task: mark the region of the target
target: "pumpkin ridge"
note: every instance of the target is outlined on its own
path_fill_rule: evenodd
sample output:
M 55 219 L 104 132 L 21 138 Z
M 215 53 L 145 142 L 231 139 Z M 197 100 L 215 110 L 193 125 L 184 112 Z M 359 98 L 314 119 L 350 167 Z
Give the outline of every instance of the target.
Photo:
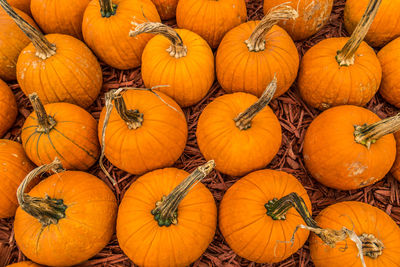
M 163 143 L 157 138 L 155 136 L 151 131 L 146 131 L 147 134 L 151 136 L 163 147 L 167 148 L 164 143 Z M 168 149 L 165 151 L 168 153 L 171 160 L 176 161 L 175 157 L 172 156 L 172 154 L 170 154 L 170 150 Z M 172 141 L 174 141 L 169 137 L 171 136 L 167 135 L 165 137 Z

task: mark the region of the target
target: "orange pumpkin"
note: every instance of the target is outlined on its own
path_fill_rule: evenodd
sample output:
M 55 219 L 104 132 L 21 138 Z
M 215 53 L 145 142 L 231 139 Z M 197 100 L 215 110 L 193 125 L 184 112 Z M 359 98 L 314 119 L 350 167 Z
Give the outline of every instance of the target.
M 8 265 L 5 267 L 40 267 L 40 265 L 34 263 L 29 261 L 24 261 L 20 262 Z
M 198 34 L 207 41 L 211 48 L 217 48 L 225 34 L 234 27 L 246 21 L 247 15 L 246 5 L 244 0 L 222 0 L 216 1 L 200 0 L 179 0 L 176 11 L 176 20 L 179 27 L 190 30 Z
M 179 158 L 183 151 L 187 140 L 187 126 L 185 117 L 182 111 L 174 101 L 165 95 L 159 92 L 156 93 L 144 89 L 140 90 L 128 90 L 122 95 L 117 91 L 113 90 L 106 94 L 106 106 L 101 112 L 98 132 L 100 141 L 103 146 L 104 154 L 111 163 L 118 168 L 133 174 L 141 174 L 159 168 L 170 166 Z M 113 106 L 112 102 L 114 102 L 115 109 L 109 111 Z
M 31 10 L 30 8 L 31 0 L 7 0 L 8 3 L 12 6 L 22 11 L 30 16 L 31 16 Z
M 280 146 L 282 137 L 281 128 L 278 120 L 274 113 L 267 105 L 274 94 L 276 87 L 276 80 L 273 80 L 266 90 L 264 94 L 258 101 L 254 95 L 243 93 L 237 93 L 224 95 L 217 98 L 205 107 L 199 119 L 196 132 L 197 142 L 201 152 L 207 160 L 213 159 L 216 163 L 216 169 L 221 172 L 233 176 L 241 176 L 251 171 L 265 167 L 272 159 L 278 151 Z
M 260 170 L 251 173 L 242 178 L 227 190 L 222 200 L 219 211 L 219 226 L 224 237 L 229 246 L 240 256 L 252 261 L 259 263 L 273 263 L 281 261 L 287 258 L 301 248 L 306 241 L 309 235 L 308 231 L 301 230 L 296 232 L 294 243 L 286 242 L 290 240 L 298 225 L 305 223 L 297 212 L 288 205 L 294 194 L 296 198 L 297 207 L 302 207 L 307 210 L 311 210 L 311 204 L 306 191 L 298 180 L 291 175 L 284 172 L 272 170 Z M 279 204 L 281 198 L 286 199 L 285 208 L 280 209 L 276 208 L 276 204 Z
M 399 181 L 400 181 L 400 132 L 395 132 L 394 135 L 396 142 L 396 156 L 395 161 L 392 167 L 391 172 L 394 177 Z
M 373 49 L 366 43 L 362 41 L 370 26 L 374 18 L 379 7 L 380 0 L 370 0 L 369 5 L 362 19 L 350 38 L 345 37 L 325 39 L 306 52 L 301 62 L 298 83 L 299 90 L 302 97 L 308 105 L 321 110 L 329 108 L 333 106 L 348 104 L 362 106 L 366 104 L 375 94 L 379 88 L 381 80 L 382 72 L 379 61 Z
M 399 265 L 400 261 L 400 243 L 398 242 L 400 238 L 400 229 L 396 224 L 386 213 L 379 209 L 368 204 L 354 201 L 347 201 L 332 205 L 320 212 L 316 219 L 317 222 L 320 227 L 333 229 L 337 231 L 344 227 L 351 229 L 361 242 L 363 258 L 365 265 L 363 265 L 358 254 L 359 252 L 355 243 L 349 237 L 336 243 L 335 247 L 329 247 L 324 244 L 313 233 L 310 240 L 310 251 L 312 260 L 316 267 L 325 267 L 348 266 L 360 267 L 365 266 L 371 267 L 376 266 L 394 267 Z
M 167 87 L 161 87 L 158 89 L 172 98 L 182 107 L 186 107 L 196 104 L 206 95 L 214 80 L 214 56 L 208 44 L 198 35 L 190 31 L 183 29 L 174 29 L 160 23 L 144 23 L 137 26 L 129 35 L 136 36 L 143 33 L 155 33 L 160 35 L 153 37 L 147 44 L 143 52 L 141 72 L 144 84 L 149 88 L 160 85 L 170 85 Z
M 17 104 L 14 95 L 6 83 L 1 80 L 0 81 L 0 137 L 2 137 L 9 129 L 14 123 L 16 119 L 18 112 Z
M 160 18 L 154 5 L 150 0 L 100 0 L 92 0 L 86 9 L 83 18 L 82 30 L 84 39 L 86 43 L 102 61 L 115 68 L 120 69 L 130 69 L 140 66 L 142 53 L 146 44 L 152 35 L 148 34 L 142 35 L 135 39 L 129 37 L 129 32 L 131 28 L 131 22 L 142 22 L 147 20 L 160 22 Z
M 384 48 L 382 48 L 378 54 L 378 58 L 381 64 L 382 68 L 382 83 L 379 91 L 383 98 L 388 102 L 396 106 L 396 107 L 400 107 L 400 37 L 387 44 Z
M 217 78 L 222 88 L 228 93 L 235 92 L 245 92 L 253 94 L 260 97 L 263 92 L 271 80 L 276 75 L 278 83 L 276 92 L 274 97 L 278 97 L 287 91 L 296 78 L 299 64 L 299 56 L 295 44 L 287 33 L 281 28 L 275 25 L 279 20 L 284 19 L 293 18 L 297 16 L 296 10 L 286 5 L 282 5 L 275 8 L 260 21 L 250 21 L 240 25 L 229 31 L 224 37 L 218 49 L 216 57 L 216 68 Z
M 178 0 L 152 0 L 152 1 L 156 7 L 159 14 L 162 20 L 166 20 L 174 18 L 176 14 L 176 7 L 177 9 Z
M 285 3 L 289 5 L 294 8 L 298 12 L 299 16 L 294 20 L 283 21 L 279 22 L 279 26 L 285 29 L 294 40 L 300 40 L 305 39 L 309 37 L 317 32 L 325 25 L 329 18 L 332 10 L 333 4 L 333 0 L 297 0 L 289 2 L 285 0 L 264 0 L 263 8 L 264 10 L 264 14 L 266 14 L 274 7 L 280 4 Z
M 400 1 L 396 0 L 381 0 L 382 2 L 375 19 L 365 38 L 367 43 L 374 47 L 380 47 L 386 44 L 400 35 L 400 21 L 398 18 L 400 11 Z M 353 32 L 362 16 L 368 4 L 369 0 L 347 0 L 346 3 L 344 13 L 344 24 L 348 32 Z
M 0 139 L 0 192 L 1 190 L 0 199 L 0 218 L 5 218 L 14 216 L 18 205 L 16 194 L 17 189 L 19 185 L 24 178 L 34 167 L 33 165 L 26 156 L 22 146 L 18 143 L 10 140 Z
M 84 12 L 90 0 L 76 0 L 72 1 L 54 0 L 31 0 L 31 12 L 33 17 L 42 30 L 47 34 L 52 33 L 66 34 L 82 40 L 82 21 Z
M 202 255 L 212 240 L 216 229 L 217 211 L 214 199 L 211 192 L 200 182 L 212 169 L 215 164 L 211 161 L 199 167 L 190 175 L 185 171 L 174 168 L 159 169 L 146 174 L 137 179 L 126 192 L 118 210 L 117 227 L 117 236 L 120 247 L 129 258 L 137 265 L 146 267 L 151 266 L 188 266 Z
M 102 72 L 99 64 L 96 58 L 85 44 L 71 36 L 59 34 L 53 34 L 44 36 L 20 17 L 7 3 L 6 0 L 0 0 L 0 4 L 13 19 L 22 30 L 32 41 L 27 47 L 23 49 L 18 59 L 17 66 L 17 79 L 22 91 L 27 95 L 36 92 L 45 104 L 57 102 L 67 102 L 78 105 L 83 107 L 87 107 L 94 102 L 100 91 L 102 84 Z
M 88 112 L 78 106 L 67 103 L 54 103 L 43 106 L 36 94 L 32 94 L 30 97 L 34 111 L 26 120 L 22 128 L 21 137 L 22 143 L 28 157 L 38 166 L 45 164 L 51 163 L 55 157 L 59 157 L 65 169 L 83 170 L 87 170 L 97 161 L 100 151 L 97 136 L 97 122 Z
M 303 155 L 306 166 L 313 177 L 326 186 L 342 190 L 349 190 L 361 188 L 374 183 L 380 180 L 388 173 L 392 166 L 396 155 L 396 146 L 394 137 L 391 133 L 400 129 L 400 115 L 384 120 L 380 121 L 379 117 L 369 110 L 355 106 L 346 105 L 332 108 L 325 111 L 315 118 L 309 127 L 305 135 L 304 142 Z
M 97 254 L 109 241 L 114 231 L 117 206 L 115 196 L 105 183 L 93 175 L 78 171 L 64 171 L 50 176 L 34 187 L 29 193 L 25 193 L 26 187 L 35 177 L 47 171 L 63 167 L 56 159 L 53 163 L 39 167 L 29 173 L 18 189 L 17 195 L 20 206 L 17 210 L 14 223 L 15 240 L 20 250 L 30 259 L 40 264 L 52 266 L 69 266 L 81 263 Z
M 30 42 L 30 41 L 22 31 L 18 27 L 15 23 L 5 11 L 0 7 L 0 26 L 1 30 L 0 39 L 0 78 L 7 81 L 16 80 L 16 66 L 18 57 L 20 53 Z M 25 20 L 36 28 L 37 27 L 33 20 L 27 15 L 23 12 L 15 8 L 15 12 L 19 15 Z

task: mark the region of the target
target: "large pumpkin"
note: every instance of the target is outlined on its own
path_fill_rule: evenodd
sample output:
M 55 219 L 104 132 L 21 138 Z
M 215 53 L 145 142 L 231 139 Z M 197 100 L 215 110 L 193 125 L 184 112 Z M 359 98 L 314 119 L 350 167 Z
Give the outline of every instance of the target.
M 30 8 L 31 0 L 7 0 L 8 3 L 12 6 L 20 10 L 29 15 L 31 15 L 31 10 Z
M 18 112 L 17 104 L 13 93 L 10 89 L 6 83 L 1 80 L 0 81 L 0 137 L 2 137 L 9 129 L 14 123 L 16 119 Z
M 14 141 L 4 139 L 0 139 L 0 193 L 0 218 L 7 218 L 15 215 L 15 212 L 18 206 L 16 195 L 17 188 L 24 178 L 34 167 L 26 155 L 21 144 Z
M 298 180 L 291 175 L 284 172 L 272 170 L 261 170 L 253 172 L 242 178 L 227 190 L 222 200 L 219 211 L 219 226 L 224 237 L 229 246 L 240 256 L 252 261 L 260 263 L 273 263 L 281 261 L 287 258 L 301 248 L 306 241 L 309 235 L 308 231 L 301 230 L 296 232 L 294 243 L 289 243 L 298 225 L 305 223 L 302 218 L 295 209 L 291 209 L 291 205 L 294 204 L 298 207 L 311 211 L 311 204 L 306 191 Z M 278 208 L 281 199 L 287 199 L 283 202 L 287 202 L 282 209 Z M 295 203 L 292 202 L 293 195 L 297 196 Z
M 187 134 L 187 126 L 185 117 L 182 111 L 174 101 L 163 93 L 150 91 L 143 89 L 141 90 L 128 90 L 122 95 L 114 90 L 106 94 L 106 106 L 101 113 L 98 129 L 98 135 L 104 150 L 105 155 L 110 162 L 118 168 L 133 174 L 141 174 L 159 168 L 170 166 L 179 158 L 183 151 L 186 144 Z M 108 110 L 114 106 L 116 107 L 109 112 Z
M 207 41 L 211 48 L 217 48 L 225 34 L 231 29 L 240 24 L 246 21 L 247 15 L 246 5 L 244 0 L 221 0 L 217 1 L 201 0 L 180 0 L 178 3 L 176 13 L 176 19 L 177 23 L 180 28 L 188 29 L 198 34 Z
M 283 21 L 279 22 L 279 26 L 285 29 L 294 40 L 300 40 L 305 39 L 309 37 L 317 32 L 325 25 L 328 20 L 330 16 L 333 5 L 333 0 L 296 0 L 289 2 L 285 0 L 264 0 L 263 7 L 265 15 L 274 7 L 280 4 L 285 3 L 289 5 L 295 9 L 299 14 L 298 18 L 293 20 Z
M 146 44 L 153 35 L 145 34 L 134 39 L 129 37 L 129 33 L 132 27 L 131 22 L 141 22 L 147 20 L 160 22 L 160 18 L 154 5 L 150 0 L 100 0 L 92 0 L 86 9 L 83 18 L 83 27 L 82 25 L 83 36 L 86 43 L 102 61 L 115 68 L 120 69 L 128 69 L 140 66 L 141 62 L 141 55 Z
M 400 0 L 381 0 L 382 2 L 375 19 L 371 26 L 371 27 L 366 36 L 365 39 L 371 46 L 376 47 L 383 46 L 400 35 L 400 22 L 399 18 L 400 8 Z M 348 32 L 353 32 L 362 16 L 368 4 L 368 0 L 347 0 L 346 3 L 344 13 L 344 24 Z
M 394 137 L 391 132 L 397 131 L 400 127 L 400 115 L 384 120 L 380 121 L 379 117 L 372 112 L 361 107 L 346 105 L 332 108 L 325 111 L 314 119 L 306 132 L 304 140 L 303 156 L 307 168 L 313 177 L 323 184 L 330 187 L 343 190 L 349 190 L 361 188 L 374 183 L 381 179 L 389 172 L 395 159 L 396 153 L 396 145 Z
M 276 79 L 268 87 L 263 95 L 259 100 L 251 94 L 243 93 L 226 94 L 215 99 L 204 109 L 199 119 L 196 132 L 197 142 L 201 152 L 207 160 L 215 159 L 216 165 L 216 169 L 223 173 L 234 176 L 238 176 L 246 174 L 251 171 L 265 167 L 272 159 L 278 151 L 280 146 L 282 137 L 281 128 L 278 120 L 274 113 L 267 105 L 272 98 L 276 88 Z
M 1 30 L 0 39 L 0 79 L 3 79 L 7 81 L 16 80 L 16 66 L 18 57 L 20 53 L 30 42 L 30 41 L 26 36 L 7 13 L 0 7 L 0 26 Z M 14 11 L 30 24 L 36 28 L 37 27 L 33 20 L 27 15 L 23 12 L 17 9 Z
M 59 157 L 65 169 L 82 170 L 88 170 L 97 160 L 100 152 L 99 143 L 97 137 L 97 122 L 88 112 L 78 106 L 67 103 L 54 103 L 43 106 L 36 94 L 32 94 L 30 97 L 34 111 L 26 120 L 22 128 L 21 137 L 22 143 L 28 157 L 38 166 L 51 163 L 55 157 Z
M 27 47 L 23 49 L 18 58 L 17 67 L 17 80 L 23 92 L 27 95 L 36 92 L 45 104 L 57 102 L 69 102 L 83 107 L 87 107 L 94 102 L 100 91 L 102 84 L 102 72 L 99 64 L 96 58 L 90 50 L 85 44 L 71 36 L 60 34 L 52 34 L 44 36 L 15 13 L 13 9 L 7 4 L 6 0 L 0 0 L 0 4 L 13 19 L 16 23 L 32 41 Z
M 370 0 L 369 5 L 357 27 L 350 38 L 345 37 L 337 38 L 329 38 L 322 41 L 306 52 L 301 62 L 298 83 L 300 93 L 305 102 L 311 106 L 322 110 L 334 106 L 347 104 L 354 105 L 363 106 L 374 96 L 378 89 L 381 81 L 382 71 L 379 61 L 373 49 L 366 43 L 362 41 L 370 26 L 374 18 L 379 7 L 380 0 Z
M 72 266 L 83 262 L 97 254 L 109 241 L 114 231 L 117 206 L 115 196 L 105 183 L 93 175 L 78 171 L 65 171 L 51 175 L 33 188 L 29 193 L 25 193 L 26 187 L 37 176 L 49 170 L 63 168 L 59 161 L 55 159 L 53 163 L 39 167 L 29 173 L 18 189 L 18 199 L 20 206 L 17 210 L 14 223 L 15 240 L 20 250 L 30 259 L 40 264 L 52 266 Z
M 362 267 L 362 266 L 375 267 L 394 267 L 399 266 L 400 260 L 400 229 L 396 224 L 384 211 L 365 203 L 350 201 L 346 201 L 329 206 L 319 213 L 316 220 L 320 227 L 332 229 L 339 232 L 344 227 L 353 231 L 352 240 L 356 234 L 361 242 L 363 258 L 365 265 L 363 265 L 356 245 L 349 237 L 336 243 L 335 247 L 329 247 L 324 244 L 313 233 L 310 240 L 310 251 L 312 260 L 316 267 L 328 267 L 347 266 Z
M 117 236 L 119 244 L 126 255 L 136 264 L 140 266 L 172 266 L 179 267 L 188 266 L 202 255 L 212 240 L 216 229 L 217 211 L 214 199 L 211 192 L 200 182 L 212 169 L 215 164 L 211 161 L 199 167 L 190 175 L 185 171 L 173 168 L 155 170 L 140 177 L 134 182 L 126 192 L 118 210 L 117 227 Z
M 276 92 L 274 97 L 278 97 L 287 91 L 296 78 L 299 64 L 299 56 L 295 44 L 286 31 L 275 24 L 282 19 L 294 18 L 298 15 L 292 7 L 282 5 L 275 8 L 260 21 L 250 21 L 234 28 L 225 35 L 218 49 L 216 57 L 216 68 L 217 78 L 222 88 L 228 93 L 235 92 L 245 92 L 253 94 L 259 97 L 272 79 L 276 75 L 278 83 Z
M 383 98 L 388 102 L 396 106 L 396 107 L 400 107 L 400 37 L 387 44 L 384 48 L 382 48 L 378 54 L 378 58 L 381 64 L 382 68 L 382 83 L 379 91 Z
M 160 85 L 169 85 L 166 87 L 161 87 L 158 89 L 172 98 L 182 107 L 186 107 L 196 104 L 206 95 L 214 80 L 214 56 L 208 44 L 198 35 L 188 30 L 182 29 L 174 29 L 160 23 L 144 23 L 137 26 L 134 31 L 131 31 L 131 36 L 136 36 L 143 33 L 152 33 L 161 34 L 152 38 L 148 43 L 143 51 L 141 73 L 144 84 L 149 88 Z
M 82 21 L 84 12 L 90 0 L 75 0 L 71 1 L 57 0 L 31 0 L 31 12 L 33 17 L 44 33 L 48 34 L 51 33 L 56 33 L 69 35 L 82 40 Z
M 156 7 L 159 14 L 162 20 L 166 20 L 174 18 L 176 14 L 176 7 L 177 9 L 178 0 L 152 0 L 152 1 Z

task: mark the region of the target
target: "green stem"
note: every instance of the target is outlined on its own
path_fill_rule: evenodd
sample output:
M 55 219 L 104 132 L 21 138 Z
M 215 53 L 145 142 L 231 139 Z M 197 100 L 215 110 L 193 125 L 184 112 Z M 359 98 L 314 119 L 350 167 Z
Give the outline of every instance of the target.
M 112 0 L 99 0 L 100 6 L 100 10 L 102 17 L 110 17 L 116 13 L 117 5 L 112 3 Z
M 47 134 L 53 129 L 56 124 L 56 122 L 53 117 L 47 115 L 47 114 L 44 107 L 37 94 L 38 93 L 33 93 L 29 95 L 29 99 L 36 114 L 38 123 L 38 127 L 37 127 L 36 131 L 39 132 Z

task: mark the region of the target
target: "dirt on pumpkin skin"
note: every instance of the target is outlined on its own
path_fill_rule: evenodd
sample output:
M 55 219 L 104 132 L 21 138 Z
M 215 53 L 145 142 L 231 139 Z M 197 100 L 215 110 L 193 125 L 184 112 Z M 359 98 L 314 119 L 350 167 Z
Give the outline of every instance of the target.
M 300 97 L 295 83 L 288 92 L 269 104 L 280 120 L 283 132 L 283 138 L 281 148 L 278 154 L 267 168 L 282 170 L 292 174 L 300 180 L 307 190 L 313 205 L 313 214 L 316 215 L 327 206 L 337 202 L 354 200 L 369 203 L 385 211 L 399 224 L 400 220 L 400 198 L 399 183 L 390 175 L 376 184 L 358 190 L 348 191 L 339 191 L 325 187 L 309 176 L 305 169 L 301 153 L 305 130 L 320 111 L 307 107 Z M 174 166 L 190 172 L 205 162 L 198 149 L 195 136 L 196 124 L 202 109 L 216 97 L 224 94 L 216 81 L 208 94 L 201 102 L 192 107 L 184 109 L 189 128 L 188 142 L 183 154 Z M 218 229 L 214 239 L 201 258 L 191 266 L 266 266 L 250 262 L 236 255 L 224 241 Z M 130 86 L 143 87 L 139 69 L 127 71 L 118 71 L 103 65 L 104 85 L 101 95 L 89 109 L 92 115 L 98 120 L 101 110 L 104 105 L 104 92 L 122 86 Z M 334 8 L 328 24 L 315 35 L 304 41 L 295 43 L 301 56 L 312 46 L 327 37 L 349 36 L 344 30 L 343 21 L 344 0 L 339 0 L 334 2 Z M 0 220 L 0 266 L 26 259 L 18 249 L 15 242 L 12 229 L 13 218 Z M 114 235 L 111 242 L 103 250 L 90 260 L 79 266 L 134 266 L 131 262 L 122 252 Z M 32 110 L 28 100 L 20 90 L 18 84 L 9 84 L 16 96 L 19 107 L 19 114 L 18 119 L 14 126 L 3 138 L 20 141 L 21 128 L 25 119 Z M 224 193 L 238 178 L 229 177 L 214 171 L 203 181 L 212 192 L 218 205 Z M 105 166 L 118 181 L 118 185 L 113 188 L 119 202 L 124 193 L 130 185 L 137 177 L 118 170 L 106 162 Z M 313 266 L 309 255 L 308 242 L 304 247 L 283 262 L 267 266 L 282 267 L 297 266 Z M 378 94 L 366 106 L 382 118 L 393 115 L 399 111 L 383 101 Z M 263 17 L 262 0 L 251 0 L 247 2 L 249 19 L 259 19 Z M 90 172 L 104 180 L 112 187 L 98 166 L 91 168 Z M 175 21 L 171 20 L 166 24 L 175 25 Z

